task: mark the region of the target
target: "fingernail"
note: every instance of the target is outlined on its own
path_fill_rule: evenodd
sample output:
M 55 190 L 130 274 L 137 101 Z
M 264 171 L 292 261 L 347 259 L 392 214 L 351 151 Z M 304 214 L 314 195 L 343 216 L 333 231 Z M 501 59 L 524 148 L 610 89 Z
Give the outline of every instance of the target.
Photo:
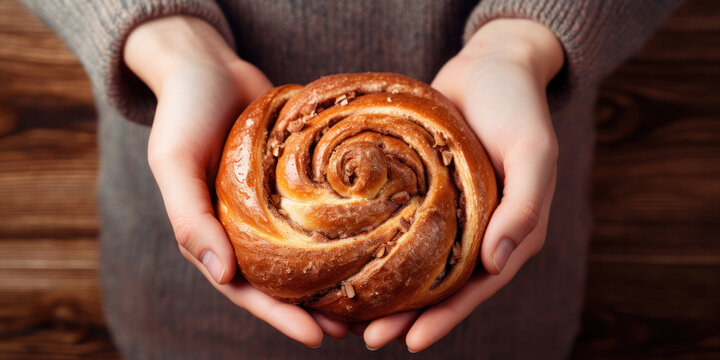
M 373 348 L 366 344 L 365 345 L 367 350 L 374 351 L 378 350 L 378 348 Z
M 509 258 L 515 247 L 513 243 L 509 239 L 505 238 L 500 241 L 500 242 L 497 248 L 493 257 L 493 262 L 498 271 L 501 272 L 505 266 Z
M 409 353 L 414 354 L 418 352 L 416 351 L 411 350 L 409 347 L 407 348 Z
M 316 346 L 310 346 L 310 348 L 315 349 L 320 348 L 322 346 L 322 342 Z
M 224 268 L 222 264 L 216 255 L 210 250 L 206 250 L 201 257 L 201 261 L 204 266 L 213 278 L 218 284 L 224 273 Z

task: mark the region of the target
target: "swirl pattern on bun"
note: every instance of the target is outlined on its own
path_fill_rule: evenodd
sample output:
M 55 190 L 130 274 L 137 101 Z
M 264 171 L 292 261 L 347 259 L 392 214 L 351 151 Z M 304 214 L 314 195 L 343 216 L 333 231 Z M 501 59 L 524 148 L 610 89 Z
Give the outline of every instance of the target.
M 217 214 L 233 244 L 241 273 L 252 285 L 274 297 L 314 309 L 338 319 L 348 321 L 368 320 L 393 313 L 432 305 L 447 297 L 466 283 L 475 268 L 481 241 L 491 214 L 497 203 L 496 180 L 490 163 L 479 141 L 451 103 L 428 85 L 401 75 L 384 73 L 329 75 L 305 86 L 289 85 L 277 87 L 251 103 L 236 121 L 226 142 L 216 180 Z

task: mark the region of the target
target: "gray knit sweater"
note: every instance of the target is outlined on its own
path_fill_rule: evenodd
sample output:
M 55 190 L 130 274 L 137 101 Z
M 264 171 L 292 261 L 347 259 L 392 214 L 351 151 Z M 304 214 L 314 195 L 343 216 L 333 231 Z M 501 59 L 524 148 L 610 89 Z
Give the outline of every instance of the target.
M 211 23 L 243 57 L 259 66 L 274 83 L 298 82 L 306 83 L 326 73 L 376 69 L 371 65 L 382 64 L 377 70 L 400 72 L 427 81 L 460 46 L 477 29 L 490 20 L 501 17 L 535 19 L 555 32 L 565 48 L 567 65 L 563 80 L 557 82 L 562 99 L 593 86 L 623 60 L 638 49 L 663 17 L 679 4 L 681 0 L 514 0 L 428 1 L 378 1 L 325 3 L 321 1 L 276 1 L 269 3 L 249 0 L 119 0 L 115 1 L 61 0 L 52 1 L 22 0 L 22 2 L 52 27 L 77 55 L 87 70 L 97 93 L 131 120 L 149 124 L 155 108 L 148 91 L 137 91 L 138 84 L 122 66 L 121 52 L 126 37 L 133 28 L 144 21 L 164 15 L 183 14 L 200 17 Z M 444 57 L 421 57 L 431 49 L 442 50 Z M 371 34 L 380 30 L 389 35 L 381 39 Z M 556 100 L 556 94 L 551 94 L 551 101 Z
M 343 72 L 376 71 L 398 72 L 429 82 L 445 61 L 459 51 L 463 41 L 486 22 L 499 17 L 531 18 L 552 29 L 563 44 L 567 64 L 548 89 L 560 149 L 557 192 L 553 202 L 546 246 L 541 253 L 530 261 L 509 285 L 475 311 L 447 337 L 415 358 L 562 358 L 568 354 L 579 326 L 589 225 L 587 207 L 588 182 L 593 140 L 592 109 L 597 83 L 624 59 L 638 49 L 664 16 L 675 8 L 680 0 L 486 0 L 318 1 L 288 0 L 269 1 L 249 0 L 20 0 L 48 23 L 78 56 L 92 80 L 99 115 L 100 175 L 98 194 L 101 217 L 101 278 L 107 320 L 120 350 L 130 359 L 311 358 L 401 358 L 409 354 L 397 343 L 375 353 L 368 352 L 357 338 L 340 342 L 328 340 L 319 350 L 305 349 L 234 306 L 214 290 L 198 272 L 179 255 L 161 199 L 146 161 L 148 131 L 156 102 L 149 90 L 122 65 L 122 46 L 131 29 L 144 21 L 169 14 L 185 14 L 203 18 L 217 28 L 242 57 L 256 65 L 276 84 L 309 82 L 322 75 Z

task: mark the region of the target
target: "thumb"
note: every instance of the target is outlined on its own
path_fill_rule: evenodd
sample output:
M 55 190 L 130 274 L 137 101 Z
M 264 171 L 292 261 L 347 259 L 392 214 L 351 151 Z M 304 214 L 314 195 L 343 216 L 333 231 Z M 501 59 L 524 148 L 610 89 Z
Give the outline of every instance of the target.
M 513 252 L 534 230 L 542 225 L 543 230 L 548 220 L 550 205 L 553 197 L 556 177 L 557 147 L 554 136 L 549 136 L 542 140 L 537 137 L 530 141 L 519 142 L 506 153 L 502 162 L 503 186 L 501 201 L 492 216 L 482 244 L 481 254 L 484 267 L 490 274 L 500 274 Z M 537 253 L 544 243 L 544 233 L 541 241 L 531 243 L 537 248 L 531 249 L 533 254 Z
M 208 185 L 207 160 L 207 152 L 196 146 L 187 137 L 186 131 L 179 126 L 181 114 L 172 111 L 168 114 L 162 101 L 160 101 L 150 137 L 148 151 L 148 159 L 150 167 L 161 192 L 167 213 L 180 249 L 183 255 L 206 275 L 219 284 L 227 283 L 234 277 L 236 270 L 236 262 L 233 249 L 224 229 L 215 216 Z
M 204 268 L 214 281 L 220 284 L 228 283 L 234 276 L 236 269 L 236 262 L 232 247 L 222 226 L 215 217 L 208 188 L 206 183 L 204 167 L 194 168 L 178 157 L 160 153 L 151 155 L 150 160 L 151 168 L 161 191 L 165 206 L 179 246 L 183 255 L 200 269 Z

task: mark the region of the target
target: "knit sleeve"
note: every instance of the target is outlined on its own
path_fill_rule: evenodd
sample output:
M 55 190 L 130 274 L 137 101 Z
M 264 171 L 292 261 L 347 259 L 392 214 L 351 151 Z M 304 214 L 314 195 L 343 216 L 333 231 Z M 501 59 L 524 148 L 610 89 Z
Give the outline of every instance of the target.
M 574 94 L 596 85 L 618 65 L 639 49 L 665 16 L 670 14 L 683 0 L 489 0 L 482 0 L 472 12 L 466 25 L 464 37 L 465 42 L 484 24 L 496 18 L 525 18 L 534 20 L 546 26 L 554 32 L 564 47 L 565 57 L 565 66 L 548 87 L 548 97 L 551 109 L 559 109 Z
M 156 105 L 156 99 L 152 93 L 122 62 L 122 49 L 127 36 L 138 25 L 147 20 L 168 15 L 186 15 L 198 17 L 213 25 L 232 47 L 234 46 L 231 31 L 221 10 L 213 0 L 135 0 L 113 1 L 79 0 L 20 0 L 27 8 L 38 16 L 54 30 L 77 56 L 91 79 L 95 96 L 113 106 L 129 120 L 149 125 L 152 121 Z

